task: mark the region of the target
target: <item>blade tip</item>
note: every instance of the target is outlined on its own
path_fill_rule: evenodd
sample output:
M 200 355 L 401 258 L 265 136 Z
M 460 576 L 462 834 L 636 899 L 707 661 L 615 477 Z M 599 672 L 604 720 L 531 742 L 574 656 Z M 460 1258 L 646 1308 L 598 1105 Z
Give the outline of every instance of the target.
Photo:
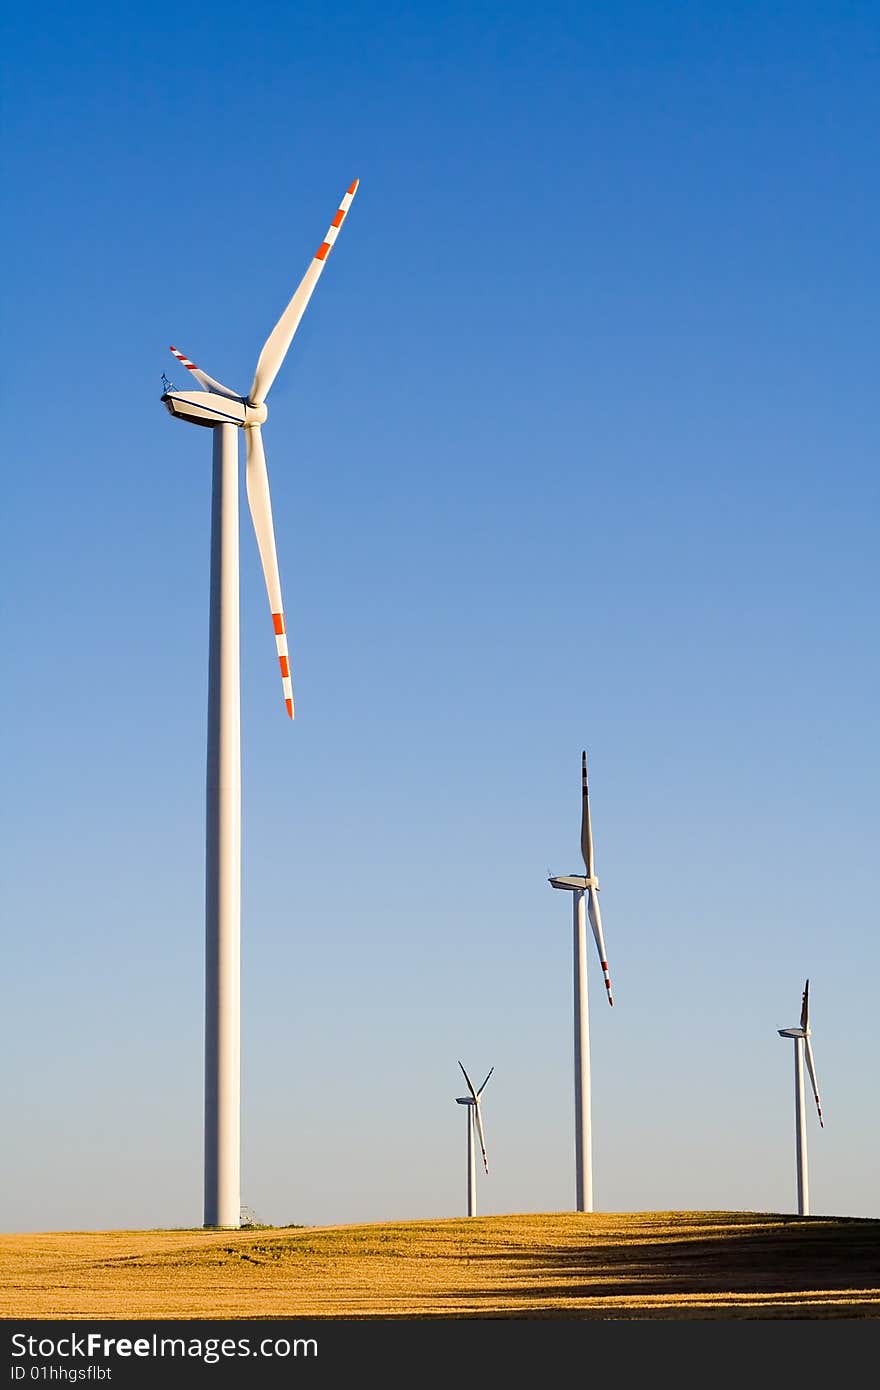
M 349 195 L 353 196 L 356 192 L 359 184 L 359 178 L 355 178 L 350 186 L 348 190 Z

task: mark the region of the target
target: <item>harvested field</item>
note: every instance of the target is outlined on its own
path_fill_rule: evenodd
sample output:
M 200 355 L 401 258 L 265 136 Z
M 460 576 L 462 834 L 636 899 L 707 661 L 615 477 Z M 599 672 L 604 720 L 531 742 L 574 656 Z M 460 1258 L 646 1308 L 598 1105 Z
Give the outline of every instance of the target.
M 483 1318 L 880 1318 L 880 1220 L 724 1212 L 648 1212 L 627 1214 L 531 1214 L 334 1227 L 270 1228 L 232 1232 L 181 1230 L 44 1233 L 0 1235 L 0 1315 L 4 1318 Z

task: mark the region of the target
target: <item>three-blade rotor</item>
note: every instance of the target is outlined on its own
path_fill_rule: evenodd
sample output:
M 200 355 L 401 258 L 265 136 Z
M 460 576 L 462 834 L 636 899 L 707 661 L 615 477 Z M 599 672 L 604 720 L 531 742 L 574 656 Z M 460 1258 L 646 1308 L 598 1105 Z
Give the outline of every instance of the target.
M 481 1148 L 482 1157 L 485 1171 L 488 1176 L 489 1172 L 481 1114 L 480 1096 L 494 1069 L 493 1065 L 480 1087 L 475 1089 L 460 1059 L 458 1063 L 464 1076 L 472 1101 L 472 1106 Z
M 807 978 L 802 998 L 801 1027 L 804 1033 L 804 1044 L 806 1061 L 816 1104 L 820 1126 L 824 1127 L 821 1105 L 812 1050 L 809 1022 L 809 980 Z
M 601 967 L 609 1005 L 613 1006 L 613 998 L 601 919 L 598 894 L 599 884 L 595 873 L 593 844 L 591 826 L 586 752 L 582 751 L 582 802 L 581 851 L 584 862 L 587 888 L 587 912 L 599 954 Z
M 807 979 L 802 997 L 802 1004 L 799 1027 L 777 1030 L 781 1036 L 793 1039 L 796 1047 L 801 1041 L 804 1045 L 804 1053 L 817 1109 L 820 1126 L 824 1128 L 824 1123 L 817 1081 L 811 1041 L 811 1033 L 809 1021 L 809 979 Z
M 267 339 L 259 357 L 250 393 L 246 398 L 211 377 L 175 347 L 170 350 L 205 391 L 215 395 L 214 409 L 198 404 L 205 399 L 196 392 L 180 395 L 169 390 L 162 400 L 174 402 L 174 413 L 202 424 L 214 424 L 224 420 L 244 427 L 246 444 L 246 490 L 270 605 L 286 709 L 290 718 L 294 718 L 294 702 L 267 468 L 261 428 L 267 414 L 265 400 L 283 362 L 360 182 L 355 180 L 345 194 L 330 226 L 292 298 Z M 235 407 L 223 407 L 217 396 L 235 402 Z

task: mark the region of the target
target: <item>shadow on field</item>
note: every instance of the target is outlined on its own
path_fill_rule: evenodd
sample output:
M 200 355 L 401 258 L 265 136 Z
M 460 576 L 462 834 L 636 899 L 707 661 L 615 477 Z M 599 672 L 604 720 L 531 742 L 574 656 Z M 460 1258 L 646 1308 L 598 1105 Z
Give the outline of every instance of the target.
M 664 1240 L 651 1238 L 624 1245 L 589 1239 L 581 1248 L 543 1243 L 540 1250 L 471 1255 L 471 1261 L 491 1260 L 498 1272 L 495 1289 L 473 1290 L 473 1298 L 491 1300 L 501 1288 L 506 1296 L 534 1300 L 536 1305 L 579 1297 L 634 1298 L 653 1296 L 797 1293 L 804 1291 L 875 1290 L 880 1283 L 880 1250 L 875 1222 L 830 1220 L 827 1225 L 796 1219 L 765 1232 L 727 1230 L 723 1235 Z

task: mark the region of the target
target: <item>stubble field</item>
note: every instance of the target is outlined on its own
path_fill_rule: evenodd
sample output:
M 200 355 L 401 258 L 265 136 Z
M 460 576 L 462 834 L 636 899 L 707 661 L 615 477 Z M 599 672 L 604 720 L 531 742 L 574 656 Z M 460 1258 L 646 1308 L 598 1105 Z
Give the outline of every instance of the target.
M 38 1233 L 0 1236 L 0 1317 L 49 1319 L 176 1318 L 574 1318 L 579 1319 L 880 1318 L 880 1220 L 724 1212 L 649 1212 L 624 1214 L 530 1214 L 333 1227 L 267 1228 L 232 1232 L 185 1230 Z

